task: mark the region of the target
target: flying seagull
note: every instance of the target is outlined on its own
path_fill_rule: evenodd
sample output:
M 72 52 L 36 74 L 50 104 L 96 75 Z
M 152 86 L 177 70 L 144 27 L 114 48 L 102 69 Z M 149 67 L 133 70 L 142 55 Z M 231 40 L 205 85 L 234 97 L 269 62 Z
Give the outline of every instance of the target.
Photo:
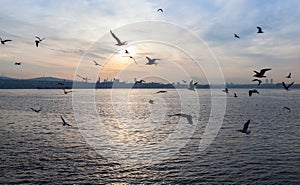
M 81 77 L 83 81 L 88 82 L 88 80 L 92 80 L 87 78 L 88 77 L 84 77 L 82 76 L 77 74 L 77 75 L 80 79 Z
M 154 61 L 159 60 L 161 59 L 152 59 L 147 56 L 146 55 L 146 59 L 149 61 L 145 64 L 148 65 L 153 65 L 153 64 L 157 65 L 158 64 Z
M 192 90 L 195 91 L 195 86 L 196 86 L 198 82 L 195 82 L 194 84 L 193 80 L 191 80 L 189 85 L 188 90 Z
M 243 129 L 237 130 L 238 131 L 246 134 L 250 134 L 252 132 L 249 130 L 248 129 L 250 121 L 250 119 L 244 124 Z
M 67 94 L 73 92 L 71 91 L 66 91 L 64 88 L 63 90 L 64 94 Z
M 145 82 L 145 80 L 138 80 L 140 81 L 136 81 L 134 85 L 136 85 L 136 84 Z
M 0 36 L 1 45 L 2 43 L 4 45 L 6 42 L 13 41 L 9 39 L 3 40 L 2 39 Z
M 125 54 L 129 54 L 129 52 L 126 48 L 125 53 Z
M 285 107 L 282 108 L 285 109 L 289 111 L 290 113 L 291 111 L 291 109 L 290 108 L 285 106 Z
M 235 91 L 234 93 L 234 97 L 238 97 Z
M 291 78 L 291 73 L 289 73 L 287 77 L 286 75 L 286 78 Z
M 36 41 L 35 39 L 36 47 L 40 46 L 39 45 L 39 43 L 40 43 L 44 40 L 46 39 L 44 38 L 41 39 L 40 37 L 36 36 L 34 36 L 38 39 Z
M 183 80 L 182 81 L 183 83 L 187 83 L 187 81 Z
M 249 90 L 249 97 L 251 97 L 253 93 L 259 94 L 259 92 L 255 89 L 251 90 Z
M 60 117 L 63 123 L 62 125 L 65 126 L 71 126 L 71 125 L 67 123 L 64 119 L 62 115 L 60 115 Z
M 126 45 L 128 42 L 127 41 L 121 42 L 119 38 L 110 30 L 110 32 L 112 36 L 117 42 L 117 44 L 115 45 L 119 46 Z
M 156 12 L 160 12 L 163 13 L 163 9 L 161 8 L 160 8 L 156 10 L 158 11 Z
M 282 84 L 285 90 L 289 91 L 291 86 L 295 83 L 294 82 L 290 83 L 292 84 L 286 85 L 283 81 Z
M 228 88 L 223 89 L 225 90 L 221 90 L 227 94 L 229 93 L 229 92 Z
M 236 34 L 234 34 L 234 37 L 240 39 L 240 37 Z
M 40 107 L 40 109 L 29 108 L 31 109 L 31 110 L 37 113 L 39 113 L 42 109 L 42 107 Z
M 255 75 L 253 75 L 253 77 L 262 78 L 267 77 L 263 75 L 268 71 L 272 69 L 270 68 L 264 68 L 266 69 L 261 69 L 260 72 L 258 72 L 254 70 Z
M 150 99 L 148 102 L 151 104 L 154 104 L 154 100 Z
M 256 32 L 259 33 L 265 33 L 263 32 L 261 27 L 257 26 L 258 31 Z
M 15 65 L 21 65 L 21 62 L 15 62 Z
M 157 91 L 156 94 L 161 93 L 167 93 L 167 91 L 163 90 L 159 90 L 161 91 Z
M 96 66 L 102 66 L 94 60 L 93 61 Z
M 262 81 L 258 79 L 254 79 L 251 81 L 257 81 L 258 83 L 258 87 L 262 82 Z
M 131 59 L 137 64 L 137 62 L 135 58 L 131 56 L 122 56 L 125 57 L 129 57 Z
M 181 113 L 176 113 L 178 114 L 168 115 L 170 117 L 176 116 L 180 116 L 186 118 L 188 120 L 189 124 L 193 124 L 192 116 L 187 114 Z

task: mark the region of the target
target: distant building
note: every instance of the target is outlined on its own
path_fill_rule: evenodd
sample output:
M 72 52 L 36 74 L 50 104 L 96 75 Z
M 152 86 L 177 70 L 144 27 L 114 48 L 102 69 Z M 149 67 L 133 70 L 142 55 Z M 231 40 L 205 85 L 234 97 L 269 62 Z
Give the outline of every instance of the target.
M 268 79 L 266 79 L 265 82 L 267 85 L 269 83 Z
M 273 84 L 273 79 L 272 80 L 271 78 L 270 83 Z

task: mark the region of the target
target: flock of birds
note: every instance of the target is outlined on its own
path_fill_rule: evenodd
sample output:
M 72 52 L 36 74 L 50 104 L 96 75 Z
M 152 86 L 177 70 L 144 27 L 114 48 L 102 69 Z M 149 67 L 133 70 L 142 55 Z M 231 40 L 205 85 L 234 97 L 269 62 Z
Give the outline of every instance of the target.
M 254 70 L 254 75 L 252 76 L 256 78 L 251 81 L 256 82 L 258 82 L 258 87 L 262 82 L 261 78 L 265 78 L 266 76 L 266 72 L 271 70 L 271 68 L 264 68 L 259 71 L 259 72 Z M 178 113 L 169 115 L 167 116 L 171 117 L 181 117 L 186 118 L 189 124 L 193 124 L 192 116 L 188 114 L 182 113 Z M 114 45 L 119 46 L 124 46 L 128 44 L 128 41 L 121 41 L 121 39 L 114 33 L 110 29 L 110 33 L 117 43 Z M 245 123 L 244 124 L 243 129 L 237 130 L 238 131 L 246 134 L 250 134 L 251 132 L 249 129 L 250 119 Z M 146 55 L 147 63 L 144 64 L 147 65 L 158 65 L 157 61 L 161 59 L 157 58 L 151 58 L 147 56 Z M 198 83 L 191 80 L 187 89 L 190 90 L 195 91 L 196 87 Z M 40 38 L 39 36 L 35 36 L 35 46 L 38 47 L 45 38 Z M 124 53 L 127 55 L 122 57 L 127 57 L 131 59 L 137 64 L 137 63 L 136 59 L 132 56 L 131 56 L 129 51 L 126 48 Z M 287 84 L 284 82 L 282 82 L 282 85 L 285 90 L 289 91 L 294 82 Z M 254 93 L 259 94 L 259 91 L 255 89 L 251 89 L 247 92 L 249 92 L 249 97 L 251 97 Z M 12 41 L 11 39 L 3 39 L 0 37 L 1 44 L 5 44 Z M 77 74 L 77 77 L 81 78 L 84 82 L 88 82 L 89 78 L 81 75 Z M 66 122 L 62 115 L 60 117 L 62 121 L 62 125 L 65 126 L 72 126 Z M 34 112 L 39 113 L 42 109 L 42 107 L 38 109 L 33 108 L 29 108 Z M 264 33 L 261 27 L 257 26 L 257 33 L 260 34 Z M 145 83 L 145 80 L 139 80 L 135 82 L 134 86 L 138 84 Z M 165 90 L 160 90 L 155 93 L 155 94 L 166 93 L 168 92 Z M 101 66 L 101 64 L 94 60 L 93 61 L 95 66 Z M 63 93 L 66 94 L 73 92 L 74 91 L 68 91 L 64 89 L 63 88 Z M 222 91 L 229 95 L 229 91 L 228 88 L 226 88 Z M 234 37 L 240 40 L 240 36 L 238 34 L 234 33 Z M 147 102 L 154 105 L 155 101 L 151 99 Z M 289 79 L 291 78 L 291 73 L 290 73 L 285 77 Z M 163 9 L 160 8 L 156 11 L 163 13 Z M 21 65 L 21 62 L 15 62 L 15 65 Z M 235 91 L 234 93 L 234 97 L 236 98 L 238 97 Z M 288 107 L 284 107 L 284 108 L 290 111 L 292 110 Z M 187 81 L 185 80 L 181 80 L 185 83 L 187 83 Z M 59 82 L 59 85 L 64 85 L 63 83 Z

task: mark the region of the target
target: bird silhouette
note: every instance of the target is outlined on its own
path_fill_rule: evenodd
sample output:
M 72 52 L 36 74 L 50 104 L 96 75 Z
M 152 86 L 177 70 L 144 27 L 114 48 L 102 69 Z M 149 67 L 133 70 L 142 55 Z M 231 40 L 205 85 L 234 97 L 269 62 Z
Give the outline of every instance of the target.
M 290 73 L 285 77 L 287 78 L 291 78 L 291 73 Z
M 286 106 L 282 108 L 285 109 L 289 111 L 290 113 L 291 111 L 292 110 L 288 107 Z
M 234 97 L 238 97 L 235 91 L 234 93 Z
M 96 67 L 97 66 L 102 66 L 94 60 L 93 61 Z
M 262 80 L 256 79 L 251 80 L 253 81 L 257 81 L 258 83 L 258 87 L 262 82 Z
M 196 86 L 198 82 L 195 82 L 194 84 L 193 80 L 191 80 L 189 85 L 188 90 L 189 90 L 195 91 L 195 86 Z
M 257 26 L 258 31 L 256 32 L 259 33 L 265 33 L 263 32 L 261 27 Z
M 163 90 L 159 90 L 161 91 L 157 91 L 155 94 L 163 93 L 167 93 L 167 91 Z
M 234 34 L 234 37 L 240 39 L 240 37 L 236 34 Z
M 61 124 L 64 126 L 72 126 L 66 122 L 62 115 L 60 115 L 60 117 L 63 123 Z
M 154 100 L 150 99 L 148 102 L 151 104 L 154 104 Z
M 260 72 L 258 72 L 254 70 L 255 75 L 253 75 L 253 77 L 262 78 L 267 77 L 263 75 L 268 71 L 272 69 L 270 68 L 264 68 L 266 69 L 261 69 Z
M 3 40 L 0 36 L 1 45 L 2 43 L 3 45 L 7 42 L 13 41 L 9 39 L 7 39 Z
M 160 12 L 163 13 L 163 9 L 161 8 L 160 8 L 156 10 L 158 11 L 156 12 Z
M 251 90 L 249 90 L 249 97 L 251 97 L 253 93 L 259 94 L 259 92 L 255 89 Z
M 180 116 L 186 118 L 188 120 L 189 124 L 193 124 L 192 116 L 187 114 L 181 113 L 176 113 L 178 114 L 168 115 L 169 117 Z
M 243 129 L 237 130 L 238 131 L 246 134 L 250 134 L 252 132 L 249 130 L 248 129 L 250 121 L 250 119 L 244 124 Z
M 86 77 L 84 77 L 82 76 L 77 74 L 77 76 L 83 80 L 83 81 L 87 83 L 89 79 L 90 80 L 92 80 Z
M 67 94 L 73 92 L 71 91 L 66 91 L 64 88 L 63 90 L 64 94 Z
M 136 59 L 132 56 L 122 56 L 125 57 L 129 57 L 131 59 L 137 64 L 137 63 Z
M 21 62 L 15 62 L 14 65 L 21 65 Z
M 42 109 L 42 107 L 41 107 L 38 109 L 30 108 L 31 110 L 37 113 L 39 113 Z
M 229 92 L 228 88 L 223 89 L 225 90 L 221 90 L 227 94 L 229 94 Z
M 140 81 L 136 81 L 134 85 L 144 83 L 146 81 L 144 80 L 138 80 Z
M 295 83 L 293 81 L 291 84 L 287 85 L 286 86 L 285 82 L 282 82 L 282 84 L 285 90 L 290 91 L 290 87 Z
M 120 46 L 125 45 L 129 42 L 127 41 L 121 42 L 119 38 L 110 30 L 110 32 L 112 36 L 117 42 L 117 44 L 115 45 Z
M 152 59 L 147 56 L 146 55 L 146 59 L 149 61 L 145 64 L 148 65 L 153 65 L 153 64 L 157 65 L 158 64 L 154 61 L 159 60 L 161 59 Z
M 40 43 L 44 40 L 46 39 L 44 38 L 41 39 L 40 37 L 36 36 L 35 36 L 37 40 L 35 40 L 36 47 L 38 47 Z
M 130 54 L 128 50 L 126 48 L 125 53 L 126 54 Z
M 186 80 L 182 80 L 183 83 L 187 83 L 187 81 Z

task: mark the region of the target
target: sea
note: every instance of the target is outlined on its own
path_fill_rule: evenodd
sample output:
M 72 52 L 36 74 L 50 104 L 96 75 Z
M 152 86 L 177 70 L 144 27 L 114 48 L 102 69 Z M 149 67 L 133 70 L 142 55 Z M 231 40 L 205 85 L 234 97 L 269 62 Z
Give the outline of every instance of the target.
M 166 89 L 167 93 L 156 93 L 159 89 L 73 89 L 69 94 L 64 94 L 62 90 L 37 89 L 23 90 L 17 90 L 6 89 L 0 91 L 0 184 L 166 184 L 300 184 L 300 90 L 294 89 L 287 91 L 283 89 L 259 89 L 259 94 L 248 95 L 248 89 L 229 89 L 229 94 L 225 94 L 221 89 L 200 89 L 193 91 L 182 89 Z M 249 129 L 252 133 L 246 134 L 236 130 L 243 129 L 243 125 L 250 119 Z M 66 122 L 72 126 L 63 126 L 60 115 Z M 31 108 L 38 109 L 42 108 L 41 112 L 35 113 Z M 187 115 L 191 116 L 192 124 L 186 119 Z M 235 91 L 238 97 L 232 96 Z

